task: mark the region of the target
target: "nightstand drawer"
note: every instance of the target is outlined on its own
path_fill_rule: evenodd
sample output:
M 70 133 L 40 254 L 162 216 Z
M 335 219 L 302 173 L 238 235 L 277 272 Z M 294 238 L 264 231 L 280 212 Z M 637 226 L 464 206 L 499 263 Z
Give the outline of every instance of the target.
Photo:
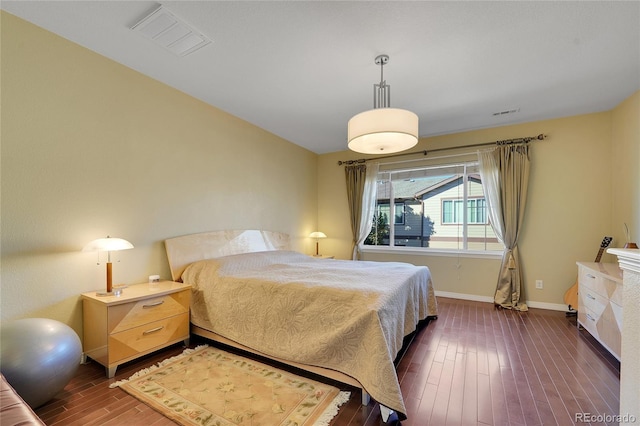
M 136 357 L 143 353 L 147 352 L 170 343 L 186 339 L 189 335 L 189 314 L 186 312 L 179 315 L 152 322 L 121 332 L 113 334 L 109 336 L 109 356 L 108 363 L 112 364 L 130 357 Z
M 188 289 L 176 293 L 160 296 L 109 307 L 108 330 L 109 334 L 121 332 L 135 327 L 187 312 L 189 311 L 190 291 Z

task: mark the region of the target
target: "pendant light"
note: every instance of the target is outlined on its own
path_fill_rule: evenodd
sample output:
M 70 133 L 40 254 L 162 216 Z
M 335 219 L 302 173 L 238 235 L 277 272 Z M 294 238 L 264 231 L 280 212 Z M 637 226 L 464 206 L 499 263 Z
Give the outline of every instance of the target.
M 375 64 L 380 65 L 381 73 L 381 80 L 379 84 L 374 84 L 374 109 L 360 113 L 352 117 L 348 123 L 348 146 L 350 150 L 361 153 L 370 154 L 388 154 L 403 151 L 411 148 L 416 145 L 418 141 L 419 123 L 418 116 L 410 111 L 390 107 L 390 87 L 383 78 L 383 66 L 389 62 L 389 55 L 380 55 L 375 58 Z

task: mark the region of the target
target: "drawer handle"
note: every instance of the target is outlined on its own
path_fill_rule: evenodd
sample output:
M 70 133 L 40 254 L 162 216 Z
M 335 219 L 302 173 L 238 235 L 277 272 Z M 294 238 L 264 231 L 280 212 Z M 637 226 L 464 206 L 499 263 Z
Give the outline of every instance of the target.
M 589 278 L 593 279 L 597 278 L 595 276 L 591 274 L 589 274 L 585 275 Z
M 143 335 L 146 335 L 157 332 L 163 329 L 164 327 L 165 326 L 161 326 L 153 329 L 147 330 L 143 332 Z
M 586 316 L 588 319 L 595 322 L 595 320 L 591 315 L 587 313 Z
M 158 306 L 164 303 L 164 300 L 163 300 L 150 304 L 143 305 L 143 309 L 151 308 L 157 306 Z
M 596 300 L 596 298 L 590 294 L 588 292 L 587 297 L 592 300 Z

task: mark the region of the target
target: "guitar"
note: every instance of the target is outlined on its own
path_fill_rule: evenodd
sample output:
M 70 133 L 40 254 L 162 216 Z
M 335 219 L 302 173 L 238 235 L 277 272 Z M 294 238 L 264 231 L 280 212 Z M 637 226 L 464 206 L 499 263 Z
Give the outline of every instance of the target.
M 566 315 L 573 315 L 578 310 L 574 309 L 578 306 L 578 283 L 577 279 L 573 286 L 572 286 L 565 292 L 564 297 L 564 301 L 568 306 L 569 311 Z M 603 238 L 600 247 L 594 262 L 598 263 L 601 259 L 603 253 L 605 249 L 609 247 L 613 239 L 612 237 L 607 236 Z

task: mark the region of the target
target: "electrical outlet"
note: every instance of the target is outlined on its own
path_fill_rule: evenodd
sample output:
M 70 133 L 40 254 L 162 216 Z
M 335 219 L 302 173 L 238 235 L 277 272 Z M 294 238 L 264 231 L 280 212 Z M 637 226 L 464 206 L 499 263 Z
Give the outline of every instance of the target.
M 536 289 L 543 289 L 543 280 L 536 280 Z

